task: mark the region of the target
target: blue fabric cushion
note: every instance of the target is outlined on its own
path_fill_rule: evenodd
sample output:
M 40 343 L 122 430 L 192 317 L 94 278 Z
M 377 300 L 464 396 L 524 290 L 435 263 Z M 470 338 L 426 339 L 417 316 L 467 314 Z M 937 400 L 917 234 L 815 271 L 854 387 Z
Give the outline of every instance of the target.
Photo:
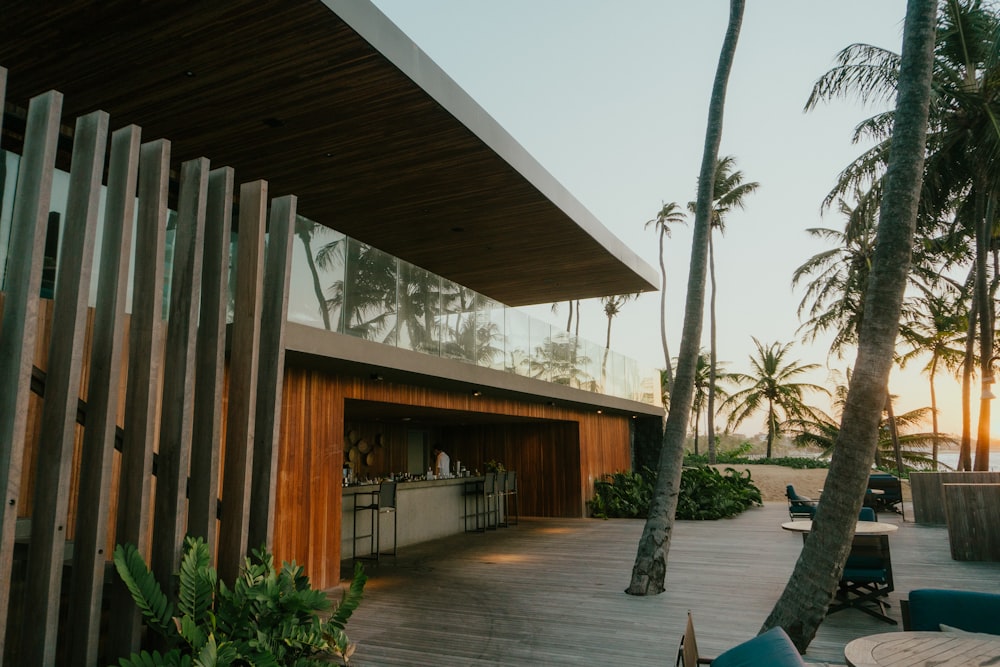
M 942 624 L 970 632 L 986 633 L 1000 635 L 1000 594 L 967 591 L 936 589 L 917 589 L 909 593 L 910 628 L 916 631 L 938 631 Z
M 782 628 L 776 627 L 768 631 L 730 649 L 711 662 L 714 667 L 804 667 L 805 664 L 791 640 Z

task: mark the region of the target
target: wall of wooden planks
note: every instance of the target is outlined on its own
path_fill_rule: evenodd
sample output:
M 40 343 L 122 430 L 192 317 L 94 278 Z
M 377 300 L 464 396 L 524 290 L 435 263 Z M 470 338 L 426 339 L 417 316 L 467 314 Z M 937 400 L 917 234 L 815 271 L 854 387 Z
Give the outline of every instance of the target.
M 451 425 L 430 428 L 430 445 L 438 441 L 453 459 L 482 471 L 486 461 L 497 460 L 519 473 L 520 510 L 523 515 L 574 517 L 585 516 L 585 502 L 593 493 L 593 482 L 604 473 L 630 469 L 630 417 L 540 405 L 509 399 L 471 396 L 466 392 L 457 392 L 336 375 L 322 370 L 287 367 L 285 375 L 275 509 L 274 551 L 277 557 L 302 563 L 315 586 L 328 587 L 339 583 L 342 474 L 346 436 L 351 430 L 374 446 L 377 437 L 383 443 L 368 473 L 372 476 L 405 469 L 408 427 L 398 424 L 349 419 L 345 412 L 345 401 L 357 400 L 382 402 L 521 417 L 526 421 L 465 426 Z

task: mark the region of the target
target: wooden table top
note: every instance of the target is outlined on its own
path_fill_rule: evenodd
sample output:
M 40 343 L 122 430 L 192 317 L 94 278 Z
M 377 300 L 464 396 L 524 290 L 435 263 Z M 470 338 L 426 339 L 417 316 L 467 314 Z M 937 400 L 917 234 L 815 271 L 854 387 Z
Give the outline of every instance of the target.
M 898 525 L 880 522 L 862 521 L 857 521 L 855 531 L 855 535 L 882 535 L 891 533 L 898 530 Z M 785 530 L 807 533 L 811 531 L 812 525 L 812 520 L 800 520 L 796 521 L 786 522 L 780 525 Z
M 852 667 L 974 667 L 1000 664 L 1000 636 L 984 634 L 969 634 L 950 632 L 907 632 L 903 631 L 878 634 L 860 638 L 848 643 L 844 651 L 847 664 Z

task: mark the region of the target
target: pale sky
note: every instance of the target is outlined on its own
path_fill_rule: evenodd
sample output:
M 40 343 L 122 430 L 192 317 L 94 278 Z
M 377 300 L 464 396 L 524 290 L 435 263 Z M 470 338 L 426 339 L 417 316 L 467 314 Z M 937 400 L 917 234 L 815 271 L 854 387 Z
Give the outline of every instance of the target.
M 375 4 L 617 236 L 653 267 L 658 267 L 655 233 L 643 227 L 664 202 L 693 200 L 700 165 L 708 101 L 730 5 L 723 0 L 419 0 L 374 0 Z M 747 179 L 761 184 L 744 211 L 729 216 L 726 237 L 717 238 L 719 357 L 729 371 L 748 371 L 753 335 L 765 343 L 799 341 L 797 308 L 802 292 L 791 288 L 792 271 L 825 246 L 808 239 L 804 230 L 810 227 L 842 228 L 842 219 L 831 213 L 820 216 L 820 204 L 840 170 L 864 149 L 850 142 L 852 127 L 877 110 L 841 100 L 804 114 L 803 107 L 815 80 L 831 67 L 837 51 L 858 41 L 900 51 L 905 0 L 751 0 L 747 5 L 729 87 L 720 155 L 733 155 Z M 664 366 L 659 336 L 659 296 L 651 293 L 628 305 L 613 324 L 612 347 L 651 367 Z M 668 340 L 674 355 L 679 347 L 691 239 L 690 226 L 674 230 L 666 255 Z M 890 389 L 899 396 L 897 413 L 929 404 L 929 389 L 919 364 L 904 372 L 894 371 Z M 960 431 L 960 403 L 956 381 L 938 378 L 942 429 Z M 827 385 L 827 341 L 811 345 L 795 342 L 793 358 L 825 367 L 809 380 Z M 598 302 L 584 303 L 581 335 L 603 344 L 606 321 Z M 553 317 L 546 306 L 531 310 L 533 315 L 564 324 L 565 306 Z M 830 360 L 831 368 L 842 370 L 854 361 L 853 351 L 843 360 Z M 751 434 L 764 429 L 754 420 L 738 430 Z M 826 400 L 817 395 L 812 402 L 826 409 Z

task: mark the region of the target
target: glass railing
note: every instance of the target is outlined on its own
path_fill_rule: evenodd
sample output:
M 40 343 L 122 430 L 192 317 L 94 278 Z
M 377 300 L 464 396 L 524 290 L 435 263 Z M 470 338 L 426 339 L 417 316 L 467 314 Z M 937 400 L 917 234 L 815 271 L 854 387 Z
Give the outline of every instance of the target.
M 660 405 L 659 371 L 640 369 L 637 362 L 489 298 L 301 216 L 296 221 L 287 319 L 315 328 L 554 383 L 651 404 Z M 0 152 L 0 286 L 5 273 L 18 155 Z M 59 171 L 54 179 L 43 296 L 51 296 L 58 244 L 66 207 L 68 174 Z M 168 305 L 172 239 L 176 215 L 168 216 L 167 260 L 164 308 Z M 95 303 L 98 280 L 96 263 L 91 284 L 91 305 Z M 96 247 L 101 243 L 99 226 Z M 230 255 L 235 261 L 235 246 Z

